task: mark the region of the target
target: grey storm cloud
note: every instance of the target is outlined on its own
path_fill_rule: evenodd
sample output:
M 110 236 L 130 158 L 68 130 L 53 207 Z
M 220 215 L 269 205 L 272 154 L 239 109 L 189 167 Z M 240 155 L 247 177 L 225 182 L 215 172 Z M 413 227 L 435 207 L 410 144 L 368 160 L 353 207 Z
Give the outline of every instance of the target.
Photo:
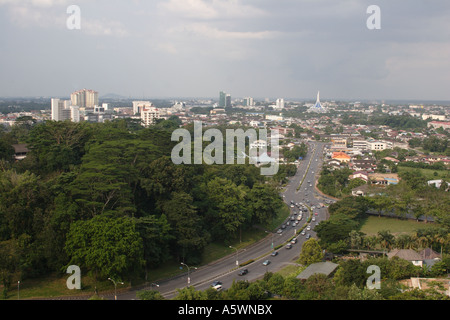
M 87 87 L 97 90 L 100 94 L 115 93 L 128 96 L 167 97 L 216 97 L 221 90 L 225 90 L 234 96 L 312 98 L 319 89 L 324 98 L 393 99 L 423 99 L 450 100 L 450 94 L 447 88 L 450 78 L 450 5 L 449 1 L 423 0 L 381 1 L 351 0 L 154 0 L 147 1 L 103 0 L 78 1 L 56 0 L 0 0 L 0 96 L 64 96 L 77 89 Z M 368 5 L 378 5 L 381 10 L 381 30 L 369 30 L 365 24 L 370 15 L 366 12 Z M 69 5 L 78 5 L 80 9 L 81 30 L 68 30 L 65 23 L 68 18 L 66 10 Z

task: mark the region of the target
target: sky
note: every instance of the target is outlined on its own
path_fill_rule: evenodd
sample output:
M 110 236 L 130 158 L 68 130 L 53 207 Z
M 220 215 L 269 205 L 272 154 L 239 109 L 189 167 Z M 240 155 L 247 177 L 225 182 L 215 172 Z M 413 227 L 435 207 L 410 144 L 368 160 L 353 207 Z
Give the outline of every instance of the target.
M 96 90 L 101 95 L 114 94 L 136 98 L 205 97 L 218 98 L 221 90 L 236 98 L 251 97 L 256 98 L 315 99 L 319 90 L 322 100 L 354 99 L 450 100 L 450 0 L 165 0 L 0 0 L 0 97 L 69 97 L 71 92 L 84 88 Z M 379 17 L 367 12 L 369 5 L 377 5 L 380 9 Z M 380 29 L 368 29 L 367 20 L 380 22 Z M 78 17 L 66 9 L 75 4 L 80 9 Z M 80 21 L 79 29 L 68 28 L 68 21 Z

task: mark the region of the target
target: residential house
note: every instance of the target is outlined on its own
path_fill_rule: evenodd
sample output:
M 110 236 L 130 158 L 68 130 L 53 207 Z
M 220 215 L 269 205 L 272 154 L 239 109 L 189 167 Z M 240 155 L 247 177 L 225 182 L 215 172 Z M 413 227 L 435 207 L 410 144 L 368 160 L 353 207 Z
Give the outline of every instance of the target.
M 356 171 L 351 175 L 349 176 L 349 180 L 358 178 L 363 180 L 367 182 L 368 180 L 369 182 L 368 173 L 365 171 Z
M 368 175 L 371 183 L 371 184 L 380 185 L 394 185 L 398 184 L 399 180 L 398 174 L 394 173 L 371 173 Z
M 411 249 L 395 249 L 390 252 L 387 255 L 389 259 L 393 259 L 391 258 L 396 257 L 412 262 L 415 266 L 419 266 L 422 267 L 423 265 L 423 260 L 424 260 L 420 254 L 415 251 Z
M 28 149 L 26 144 L 15 144 L 11 146 L 13 147 L 15 151 L 15 156 L 14 154 L 15 160 L 21 160 L 25 159 L 30 150 Z
M 441 260 L 441 255 L 436 252 L 430 248 L 426 248 L 420 252 L 419 253 L 421 256 L 424 262 L 424 264 L 428 266 L 429 267 L 433 266 L 435 263 Z

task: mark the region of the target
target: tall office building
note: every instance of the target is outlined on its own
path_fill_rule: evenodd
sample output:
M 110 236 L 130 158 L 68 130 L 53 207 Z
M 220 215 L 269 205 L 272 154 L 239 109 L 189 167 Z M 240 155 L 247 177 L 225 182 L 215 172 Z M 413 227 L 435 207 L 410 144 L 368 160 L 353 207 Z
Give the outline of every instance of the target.
M 254 106 L 254 102 L 253 98 L 249 97 L 245 98 L 244 98 L 243 102 L 243 106 Z
M 84 89 L 72 93 L 71 96 L 71 101 L 73 106 L 77 106 L 81 108 L 94 108 L 94 106 L 98 106 L 99 103 L 98 92 L 97 92 L 93 90 Z
M 221 91 L 219 95 L 219 107 L 224 108 L 226 105 L 226 98 L 227 94 L 225 92 Z
M 230 108 L 231 106 L 231 95 L 229 94 L 226 95 L 225 104 L 225 108 Z

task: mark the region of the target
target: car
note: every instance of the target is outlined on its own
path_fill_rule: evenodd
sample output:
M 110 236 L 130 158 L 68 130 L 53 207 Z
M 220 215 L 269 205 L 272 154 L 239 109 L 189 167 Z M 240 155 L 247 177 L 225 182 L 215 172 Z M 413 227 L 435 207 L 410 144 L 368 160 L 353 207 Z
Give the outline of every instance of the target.
M 313 213 L 317 216 L 318 214 L 318 212 Z
M 293 214 L 291 217 L 292 222 L 293 221 L 295 220 L 295 216 Z
M 286 225 L 284 223 L 281 227 L 281 229 L 285 229 L 286 227 Z
M 282 229 L 278 229 L 277 232 L 279 234 L 283 233 L 282 232 Z
M 271 256 L 277 256 L 278 254 L 278 252 L 277 251 L 273 251 L 271 254 Z
M 311 226 L 309 224 L 306 229 L 309 231 L 310 229 L 311 231 Z
M 313 216 L 312 221 L 315 222 L 316 220 L 315 216 L 314 218 Z
M 222 282 L 220 281 L 214 281 L 211 285 L 211 287 L 214 287 L 218 285 L 222 285 Z
M 289 226 L 290 225 L 290 221 L 287 221 L 286 226 Z
M 297 238 L 295 238 L 291 240 L 291 244 L 293 244 L 297 243 Z
M 220 283 L 219 285 L 213 286 L 213 290 L 214 289 L 217 291 L 221 291 L 222 290 L 222 286 Z
M 243 269 L 239 271 L 239 276 L 241 276 L 245 275 L 249 272 L 248 269 Z
M 270 264 L 270 260 L 265 260 L 263 263 L 264 266 L 268 266 L 266 265 Z
M 306 237 L 306 239 L 309 239 L 311 237 L 310 234 L 307 234 Z
M 303 230 L 301 233 L 301 235 L 306 235 L 306 232 Z
M 292 248 L 292 244 L 290 243 L 289 242 L 286 246 L 286 249 L 291 249 Z

